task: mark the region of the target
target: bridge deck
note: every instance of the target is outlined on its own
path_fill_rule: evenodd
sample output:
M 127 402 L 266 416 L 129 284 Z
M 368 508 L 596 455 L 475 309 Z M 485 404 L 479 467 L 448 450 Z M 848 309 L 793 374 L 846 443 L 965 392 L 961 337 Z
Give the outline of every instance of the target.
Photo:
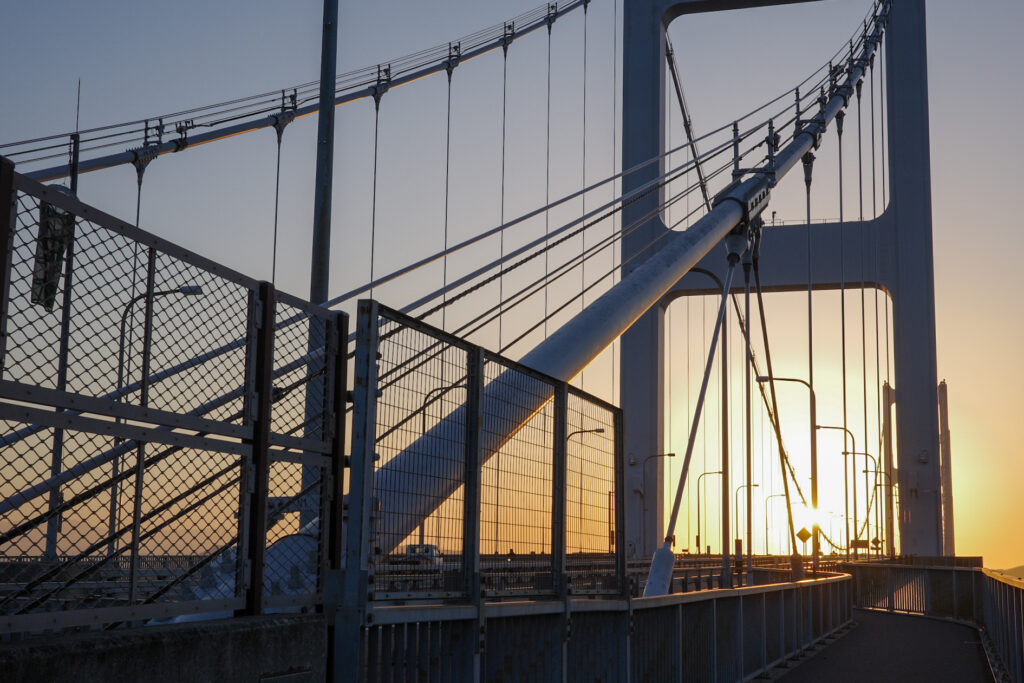
M 978 632 L 973 627 L 926 618 L 855 609 L 854 618 L 858 625 L 853 631 L 827 647 L 778 680 L 791 683 L 828 681 L 834 683 L 873 681 L 931 681 L 988 682 L 992 680 Z

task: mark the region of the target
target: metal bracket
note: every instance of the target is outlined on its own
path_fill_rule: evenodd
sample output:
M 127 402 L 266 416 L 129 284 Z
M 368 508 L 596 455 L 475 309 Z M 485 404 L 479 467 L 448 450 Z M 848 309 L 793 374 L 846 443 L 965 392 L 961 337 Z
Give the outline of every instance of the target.
M 740 205 L 743 211 L 743 217 L 741 225 L 745 227 L 754 218 L 760 215 L 767 207 L 770 197 L 770 188 L 764 186 L 758 177 L 745 180 L 735 180 L 723 190 L 715 196 L 711 206 L 715 207 L 726 201 L 733 201 Z M 768 173 L 765 171 L 756 171 L 752 172 Z

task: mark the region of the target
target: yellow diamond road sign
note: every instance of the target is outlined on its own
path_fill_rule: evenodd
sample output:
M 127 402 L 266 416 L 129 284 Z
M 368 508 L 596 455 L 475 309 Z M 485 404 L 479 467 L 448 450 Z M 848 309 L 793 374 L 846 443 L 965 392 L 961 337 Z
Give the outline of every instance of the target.
M 803 542 L 806 542 L 813 535 L 805 528 L 801 528 L 797 533 L 797 537 Z

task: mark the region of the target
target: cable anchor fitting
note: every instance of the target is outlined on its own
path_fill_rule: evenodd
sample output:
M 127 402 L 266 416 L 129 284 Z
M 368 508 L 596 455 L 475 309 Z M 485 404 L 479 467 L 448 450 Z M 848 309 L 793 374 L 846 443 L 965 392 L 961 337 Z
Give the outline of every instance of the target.
M 377 79 L 375 84 L 370 88 L 376 108 L 379 109 L 380 100 L 390 87 L 391 77 L 391 67 L 390 64 L 384 68 L 380 65 L 377 66 Z
M 515 39 L 515 26 L 514 22 L 509 22 L 504 24 L 504 32 L 500 42 L 503 50 L 503 54 L 507 57 L 508 48 Z
M 453 71 L 459 65 L 461 58 L 461 43 L 449 43 L 448 48 L 448 59 L 443 63 L 450 83 Z

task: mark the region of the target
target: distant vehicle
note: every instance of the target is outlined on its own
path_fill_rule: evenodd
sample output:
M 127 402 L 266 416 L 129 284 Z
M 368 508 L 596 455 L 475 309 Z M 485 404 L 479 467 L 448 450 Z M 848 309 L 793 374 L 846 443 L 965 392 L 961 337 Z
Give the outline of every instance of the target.
M 440 568 L 443 564 L 443 558 L 437 545 L 428 544 L 411 544 L 406 547 L 404 556 L 398 560 L 398 563 L 405 565 L 413 565 L 423 567 L 435 567 Z

